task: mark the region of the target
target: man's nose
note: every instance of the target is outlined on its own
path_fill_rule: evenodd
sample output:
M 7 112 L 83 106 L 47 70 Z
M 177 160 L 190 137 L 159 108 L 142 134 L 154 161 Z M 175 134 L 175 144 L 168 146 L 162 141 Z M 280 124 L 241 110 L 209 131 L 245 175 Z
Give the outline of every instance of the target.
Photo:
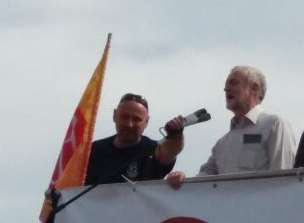
M 132 128 L 134 125 L 134 121 L 130 118 L 131 119 L 126 120 L 125 124 L 126 124 L 127 127 Z
M 231 86 L 228 84 L 224 86 L 224 91 L 227 92 L 231 91 Z

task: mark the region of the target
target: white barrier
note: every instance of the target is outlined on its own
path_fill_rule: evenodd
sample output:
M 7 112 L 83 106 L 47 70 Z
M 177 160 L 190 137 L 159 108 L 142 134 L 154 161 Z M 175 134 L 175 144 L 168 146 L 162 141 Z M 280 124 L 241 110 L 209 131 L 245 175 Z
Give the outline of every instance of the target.
M 81 223 L 85 222 L 96 223 L 106 222 L 117 223 L 127 222 L 134 223 L 138 222 L 153 223 L 169 222 L 192 223 L 198 222 L 219 223 L 273 223 L 304 222 L 304 210 L 303 206 L 304 196 L 304 184 L 302 180 L 302 169 L 280 171 L 211 176 L 196 178 L 188 178 L 183 186 L 180 190 L 176 191 L 172 189 L 163 181 L 153 181 L 137 182 L 135 186 L 129 183 L 100 185 L 67 206 L 56 215 L 55 223 Z M 64 203 L 82 191 L 84 187 L 60 191 L 62 194 L 59 204 Z M 175 221 L 166 221 L 166 220 L 182 216 L 193 219 Z M 194 220 L 193 218 L 201 220 L 202 221 Z

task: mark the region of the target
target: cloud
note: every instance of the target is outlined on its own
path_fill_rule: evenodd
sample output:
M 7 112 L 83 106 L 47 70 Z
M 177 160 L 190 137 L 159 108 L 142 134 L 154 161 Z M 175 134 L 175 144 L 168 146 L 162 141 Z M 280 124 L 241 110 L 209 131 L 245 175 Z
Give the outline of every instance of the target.
M 2 191 L 0 195 L 8 205 L 0 205 L 2 221 L 17 222 L 16 216 L 12 216 L 12 209 L 21 208 L 28 214 L 27 222 L 36 221 L 42 200 L 43 193 L 47 186 L 67 128 L 70 120 L 83 91 L 101 56 L 108 31 L 113 33 L 112 46 L 102 95 L 102 99 L 96 127 L 95 138 L 101 138 L 113 134 L 112 112 L 121 95 L 127 92 L 134 92 L 142 94 L 149 100 L 151 111 L 151 118 L 146 134 L 156 139 L 162 138 L 157 130 L 169 119 L 179 114 L 186 115 L 204 106 L 212 114 L 212 120 L 186 129 L 186 147 L 178 159 L 176 169 L 183 169 L 190 176 L 196 175 L 200 165 L 207 159 L 216 140 L 228 130 L 230 114 L 225 108 L 223 88 L 226 76 L 232 67 L 239 64 L 256 66 L 266 73 L 269 87 L 264 104 L 266 109 L 279 114 L 289 120 L 294 128 L 298 139 L 304 125 L 302 116 L 304 108 L 301 104 L 303 100 L 302 88 L 303 28 L 302 1 L 295 1 L 291 4 L 283 1 L 259 1 L 255 2 L 241 1 L 226 2 L 220 1 L 120 1 L 116 0 L 98 1 L 42 1 L 2 1 L 1 8 L 1 35 L 0 68 L 1 76 L 0 87 L 1 113 L 0 122 L 1 150 L 0 175 L 4 179 Z

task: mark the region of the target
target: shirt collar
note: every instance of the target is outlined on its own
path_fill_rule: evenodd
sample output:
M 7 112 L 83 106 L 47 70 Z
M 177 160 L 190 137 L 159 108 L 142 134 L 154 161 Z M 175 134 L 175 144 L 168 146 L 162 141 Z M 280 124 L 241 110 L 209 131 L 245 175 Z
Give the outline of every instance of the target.
M 257 105 L 249 111 L 249 112 L 244 116 L 248 119 L 254 124 L 256 124 L 258 119 L 258 117 L 261 112 L 261 110 L 262 110 L 260 105 Z
M 242 124 L 244 124 L 245 119 L 252 124 L 256 124 L 258 119 L 258 117 L 262 110 L 260 106 L 261 105 L 257 105 L 251 109 L 248 113 L 243 116 Z M 231 120 L 231 123 L 230 128 L 233 129 L 239 125 L 239 123 L 237 123 L 236 118 L 237 117 L 233 117 Z

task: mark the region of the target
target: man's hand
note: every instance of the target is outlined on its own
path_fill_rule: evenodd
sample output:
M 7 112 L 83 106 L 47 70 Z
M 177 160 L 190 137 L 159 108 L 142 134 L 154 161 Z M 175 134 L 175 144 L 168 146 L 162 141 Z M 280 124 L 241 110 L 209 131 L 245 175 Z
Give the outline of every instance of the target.
M 177 155 L 180 153 L 183 148 L 184 144 L 183 135 L 184 123 L 184 119 L 181 115 L 167 122 L 165 126 L 165 130 L 167 134 L 167 135 L 164 140 L 160 141 L 160 143 L 158 147 L 155 151 L 156 158 L 162 163 L 164 164 L 168 164 L 175 160 Z
M 181 136 L 183 132 L 184 126 L 184 118 L 181 116 L 179 116 L 167 122 L 165 126 L 165 130 L 167 134 L 167 138 L 173 138 Z
M 182 185 L 186 177 L 184 173 L 180 171 L 174 171 L 170 173 L 169 173 L 166 179 L 168 183 L 173 189 L 178 190 Z

